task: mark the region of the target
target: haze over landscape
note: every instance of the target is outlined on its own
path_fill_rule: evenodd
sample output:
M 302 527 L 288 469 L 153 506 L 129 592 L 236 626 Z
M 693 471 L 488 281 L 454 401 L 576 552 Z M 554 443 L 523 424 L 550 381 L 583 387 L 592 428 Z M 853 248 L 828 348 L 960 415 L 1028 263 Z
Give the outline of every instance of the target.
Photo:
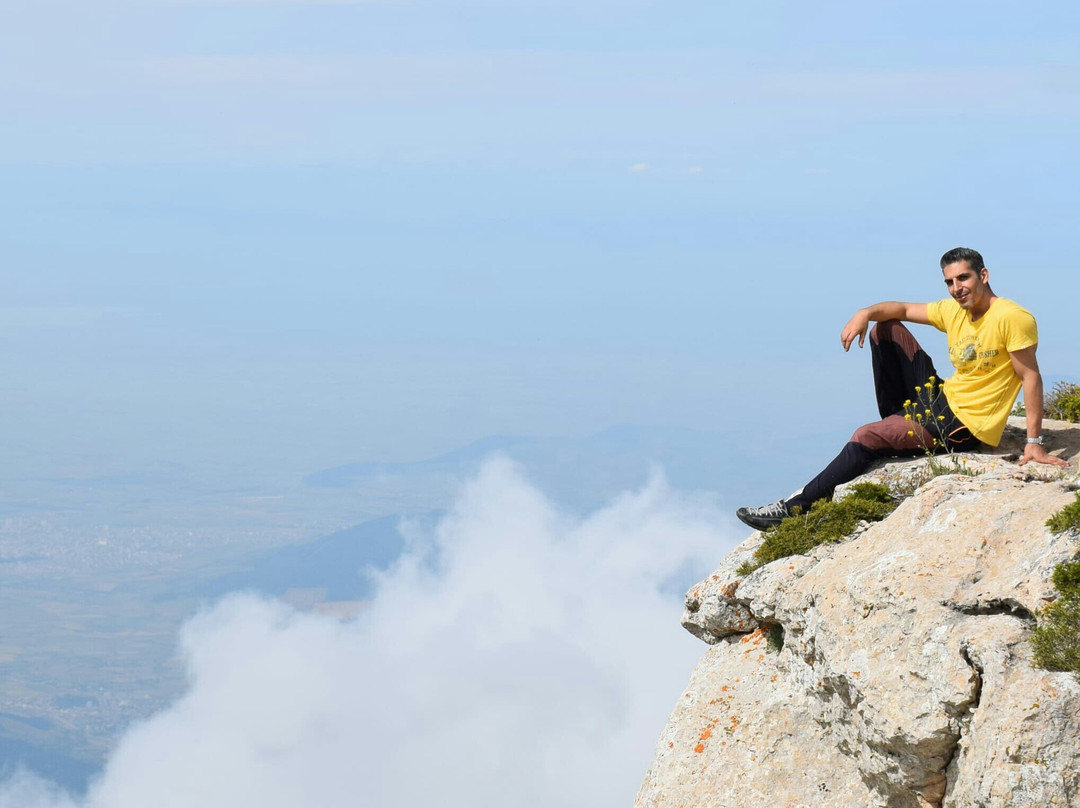
M 525 805 L 628 804 L 701 645 L 677 626 L 683 586 L 705 574 L 744 533 L 730 513 L 797 488 L 874 409 L 868 353 L 839 349 L 839 330 L 855 308 L 880 299 L 929 300 L 944 296 L 936 259 L 957 244 L 982 250 L 996 291 L 1036 313 L 1045 378 L 1080 381 L 1073 250 L 1080 114 L 1080 9 L 1065 3 L 766 4 L 448 0 L 331 1 L 51 0 L 6 8 L 0 32 L 0 349 L 0 457 L 0 807 L 267 805 L 405 805 L 423 799 L 450 806 L 507 799 Z M 945 368 L 944 340 L 926 328 L 918 335 Z

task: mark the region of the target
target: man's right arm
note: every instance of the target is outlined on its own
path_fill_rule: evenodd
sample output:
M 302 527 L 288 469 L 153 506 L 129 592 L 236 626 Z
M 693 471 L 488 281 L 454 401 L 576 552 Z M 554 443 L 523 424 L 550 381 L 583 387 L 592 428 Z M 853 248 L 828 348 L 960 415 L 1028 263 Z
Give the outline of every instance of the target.
M 927 304 L 892 301 L 885 301 L 858 310 L 841 332 L 841 339 L 844 350 L 848 351 L 857 336 L 860 349 L 864 346 L 865 336 L 871 321 L 877 322 L 895 319 L 920 324 L 930 324 L 927 314 Z

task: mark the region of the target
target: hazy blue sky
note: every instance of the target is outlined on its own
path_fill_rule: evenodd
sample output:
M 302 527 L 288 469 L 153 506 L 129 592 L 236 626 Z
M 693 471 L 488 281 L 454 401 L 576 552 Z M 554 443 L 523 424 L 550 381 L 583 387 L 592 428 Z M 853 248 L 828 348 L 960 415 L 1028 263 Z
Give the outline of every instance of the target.
M 732 476 L 776 472 L 776 497 L 799 485 L 873 409 L 868 353 L 843 354 L 838 334 L 854 309 L 881 299 L 932 300 L 944 295 L 937 258 L 958 244 L 983 250 L 995 290 L 1028 306 L 1039 318 L 1043 372 L 1080 381 L 1075 232 L 1080 212 L 1080 6 L 1072 2 L 644 2 L 633 0 L 417 0 L 294 2 L 191 0 L 0 0 L 0 482 L 17 512 L 17 479 L 158 473 L 244 488 L 355 461 L 424 459 L 493 433 L 582 436 L 620 424 L 717 430 L 732 435 Z M 0 782 L 0 808 L 354 805 L 361 789 L 381 805 L 473 805 L 511 796 L 524 806 L 626 805 L 700 645 L 678 627 L 678 576 L 711 567 L 734 541 L 730 505 L 719 477 L 697 494 L 670 489 L 660 476 L 584 515 L 549 500 L 516 465 L 495 459 L 465 486 L 432 536 L 410 547 L 359 619 L 343 623 L 251 599 L 229 599 L 192 621 L 180 636 L 191 687 L 167 709 L 123 734 L 88 797 L 71 800 L 23 776 Z M 926 346 L 943 363 L 943 339 L 924 328 Z M 420 759 L 433 777 L 414 777 Z
M 700 3 L 425 0 L 389 2 L 48 2 L 6 4 L 0 29 L 0 349 L 5 357 L 0 413 L 20 472 L 79 474 L 170 461 L 276 464 L 303 471 L 354 460 L 422 458 L 490 433 L 583 434 L 620 422 L 724 429 L 740 411 L 771 421 L 794 403 L 803 414 L 775 427 L 792 433 L 822 428 L 831 442 L 872 411 L 867 357 L 844 357 L 837 333 L 854 308 L 882 298 L 930 300 L 943 293 L 935 260 L 946 248 L 968 244 L 985 252 L 997 292 L 1027 304 L 1040 319 L 1046 373 L 1077 375 L 1073 243 L 1080 178 L 1080 11 L 1074 3 Z

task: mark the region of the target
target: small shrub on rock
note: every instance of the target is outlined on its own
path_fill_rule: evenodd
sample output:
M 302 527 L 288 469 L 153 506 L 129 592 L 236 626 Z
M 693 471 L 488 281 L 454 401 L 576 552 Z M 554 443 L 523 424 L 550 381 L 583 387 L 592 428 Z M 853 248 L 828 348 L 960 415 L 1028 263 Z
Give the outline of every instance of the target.
M 1033 661 L 1036 666 L 1050 670 L 1072 672 L 1080 679 L 1080 557 L 1056 566 L 1052 575 L 1052 581 L 1059 594 L 1059 598 L 1039 613 L 1038 624 L 1032 633 L 1030 640 L 1033 648 Z M 1055 533 L 1062 533 L 1068 530 L 1080 529 L 1080 493 L 1075 500 L 1047 520 L 1047 526 Z
M 1074 589 L 1071 594 L 1065 593 L 1039 613 L 1038 625 L 1033 631 L 1030 639 L 1034 652 L 1033 661 L 1036 666 L 1053 671 L 1072 672 L 1080 679 L 1080 590 Z
M 1056 567 L 1052 575 L 1052 581 L 1054 585 L 1063 595 L 1073 597 L 1080 597 L 1080 560 L 1075 560 L 1071 562 L 1063 562 Z
M 1047 520 L 1046 525 L 1054 534 L 1063 533 L 1071 529 L 1075 529 L 1080 530 L 1080 493 L 1078 493 L 1076 501 L 1066 506 Z
M 881 521 L 896 507 L 886 486 L 873 483 L 859 483 L 840 501 L 818 500 L 809 512 L 784 519 L 777 527 L 765 533 L 763 542 L 754 553 L 754 561 L 744 562 L 736 572 L 743 576 L 774 560 L 797 554 L 805 554 L 820 544 L 836 542 L 851 534 L 861 521 Z
M 1080 385 L 1064 382 L 1059 382 L 1052 389 L 1045 399 L 1044 412 L 1046 417 L 1073 422 L 1080 422 Z

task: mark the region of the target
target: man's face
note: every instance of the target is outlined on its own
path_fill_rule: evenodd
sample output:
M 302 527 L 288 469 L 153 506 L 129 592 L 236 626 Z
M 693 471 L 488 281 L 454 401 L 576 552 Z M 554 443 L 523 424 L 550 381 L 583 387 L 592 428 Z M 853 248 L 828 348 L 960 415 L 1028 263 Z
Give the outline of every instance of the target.
M 984 268 L 978 272 L 972 270 L 968 261 L 965 260 L 946 265 L 943 270 L 944 280 L 950 294 L 964 310 L 980 310 L 990 297 L 987 270 Z

